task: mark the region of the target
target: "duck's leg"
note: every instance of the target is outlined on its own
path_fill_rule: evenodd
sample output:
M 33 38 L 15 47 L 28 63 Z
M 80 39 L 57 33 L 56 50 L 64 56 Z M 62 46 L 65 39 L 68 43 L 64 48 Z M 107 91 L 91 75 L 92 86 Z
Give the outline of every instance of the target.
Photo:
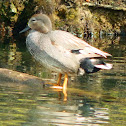
M 62 74 L 60 73 L 59 72 L 59 76 L 57 82 L 58 83 L 48 83 L 54 85 L 50 88 L 57 89 L 61 90 L 62 88 L 62 86 L 60 86 Z
M 68 80 L 68 76 L 69 75 L 65 74 L 63 85 L 63 91 L 64 97 L 64 101 L 67 101 L 67 86 Z
M 57 82 L 57 86 L 58 84 L 60 86 L 62 74 L 60 72 L 59 75 Z
M 67 87 L 68 79 L 68 75 L 66 73 L 64 77 L 63 87 L 61 86 L 60 85 L 62 74 L 60 72 L 59 75 L 57 82 L 57 85 L 50 87 L 54 89 L 59 89 L 61 91 L 62 89 L 64 96 L 64 101 L 67 101 Z

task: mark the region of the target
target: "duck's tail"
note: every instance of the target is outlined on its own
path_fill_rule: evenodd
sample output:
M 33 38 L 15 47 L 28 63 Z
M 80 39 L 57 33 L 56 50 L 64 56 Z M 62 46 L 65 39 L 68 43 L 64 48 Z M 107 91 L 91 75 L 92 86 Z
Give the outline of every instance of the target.
M 80 62 L 80 67 L 78 71 L 78 74 L 82 74 L 81 75 L 85 73 L 93 73 L 99 71 L 101 69 L 111 69 L 112 68 L 112 64 L 107 63 L 106 64 L 103 60 L 94 58 L 95 59 L 91 58 L 92 59 L 88 58 L 83 58 L 85 59 L 81 59 Z

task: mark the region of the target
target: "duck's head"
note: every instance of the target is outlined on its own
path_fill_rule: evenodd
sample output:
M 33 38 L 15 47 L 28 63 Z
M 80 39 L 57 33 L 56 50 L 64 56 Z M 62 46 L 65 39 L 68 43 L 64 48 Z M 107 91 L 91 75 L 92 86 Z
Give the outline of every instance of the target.
M 19 32 L 21 33 L 26 31 L 30 29 L 30 28 L 39 32 L 47 34 L 45 33 L 47 33 L 52 30 L 52 24 L 49 17 L 44 14 L 36 14 L 32 16 L 28 22 L 28 27 L 27 27 L 21 31 Z

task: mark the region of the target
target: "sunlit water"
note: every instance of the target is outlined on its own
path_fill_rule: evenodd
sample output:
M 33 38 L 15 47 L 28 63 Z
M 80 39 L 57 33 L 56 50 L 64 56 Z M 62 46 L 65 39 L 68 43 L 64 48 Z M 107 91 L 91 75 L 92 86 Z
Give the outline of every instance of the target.
M 105 71 L 101 71 L 94 74 L 86 75 L 79 77 L 72 77 L 69 82 L 68 87 L 68 98 L 67 102 L 63 102 L 63 96 L 62 92 L 55 91 L 48 88 L 44 88 L 40 85 L 39 87 L 34 84 L 26 84 L 14 83 L 13 81 L 7 80 L 0 78 L 0 126 L 54 126 L 79 126 L 83 125 L 92 126 L 97 126 L 101 125 L 108 126 L 126 126 L 126 57 L 125 53 L 126 49 L 126 37 L 118 37 L 116 38 L 112 38 L 92 39 L 90 44 L 94 45 L 94 46 L 99 48 L 112 54 L 114 58 L 110 59 L 114 66 L 112 70 Z M 21 42 L 8 39 L 0 42 L 0 67 L 22 72 L 37 76 L 43 78 L 51 78 L 56 79 L 55 74 L 50 72 L 44 68 L 32 58 L 22 41 Z M 7 43 L 8 40 L 10 44 Z

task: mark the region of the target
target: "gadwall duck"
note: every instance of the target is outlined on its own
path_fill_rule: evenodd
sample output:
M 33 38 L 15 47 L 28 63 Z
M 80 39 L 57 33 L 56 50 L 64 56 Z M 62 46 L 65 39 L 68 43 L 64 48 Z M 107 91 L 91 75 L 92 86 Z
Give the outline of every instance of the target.
M 110 69 L 112 68 L 112 64 L 105 63 L 101 58 L 106 58 L 111 55 L 96 48 L 90 45 L 84 41 L 65 31 L 59 30 L 52 30 L 52 24 L 49 17 L 44 14 L 34 14 L 30 19 L 28 23 L 28 27 L 27 27 L 19 33 L 21 33 L 26 31 L 29 29 L 31 29 L 26 39 L 26 44 L 28 49 L 35 59 L 41 63 L 42 65 L 51 70 L 59 73 L 59 77 L 57 83 L 59 86 L 62 74 L 65 74 L 63 86 L 63 90 L 66 90 L 67 85 L 68 81 L 68 75 L 75 74 L 82 75 L 86 73 L 93 73 L 98 71 L 101 69 Z

